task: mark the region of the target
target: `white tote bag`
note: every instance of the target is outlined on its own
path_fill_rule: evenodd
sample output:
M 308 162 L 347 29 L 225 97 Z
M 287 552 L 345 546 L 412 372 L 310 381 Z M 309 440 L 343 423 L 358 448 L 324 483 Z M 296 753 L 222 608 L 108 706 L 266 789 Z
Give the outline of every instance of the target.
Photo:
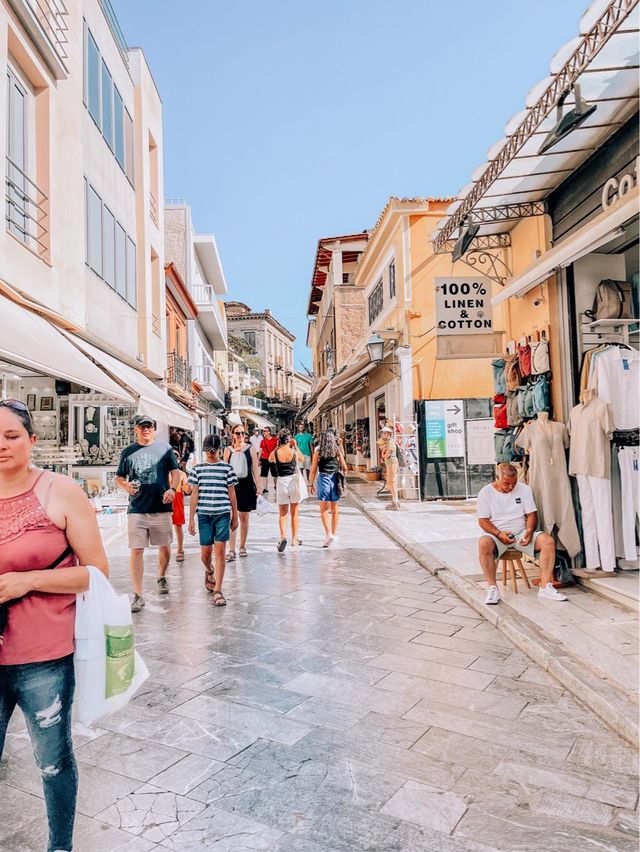
M 77 595 L 76 604 L 75 639 L 75 658 L 76 696 L 74 704 L 75 719 L 84 725 L 91 725 L 104 716 L 124 707 L 149 675 L 146 665 L 134 648 L 134 634 L 128 595 L 117 595 L 108 580 L 99 569 L 89 565 L 90 587 L 88 591 Z
M 298 484 L 299 498 L 299 502 L 302 502 L 308 498 L 308 489 L 307 485 L 302 469 L 298 467 L 297 470 Z

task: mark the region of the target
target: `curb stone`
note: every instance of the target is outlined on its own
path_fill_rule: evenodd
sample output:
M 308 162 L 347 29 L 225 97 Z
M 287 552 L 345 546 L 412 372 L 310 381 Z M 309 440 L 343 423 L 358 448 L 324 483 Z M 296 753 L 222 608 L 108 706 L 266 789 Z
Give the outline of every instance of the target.
M 350 489 L 349 497 L 370 520 L 426 570 L 437 578 L 487 621 L 496 627 L 533 661 L 549 674 L 576 699 L 594 713 L 609 728 L 635 748 L 638 743 L 638 703 L 631 694 L 602 678 L 577 658 L 563 650 L 560 642 L 549 635 L 528 618 L 518 613 L 502 600 L 500 607 L 490 608 L 484 605 L 478 587 L 457 574 L 449 565 L 433 554 L 424 545 L 420 547 L 404 541 L 385 518 L 367 508 L 362 497 Z

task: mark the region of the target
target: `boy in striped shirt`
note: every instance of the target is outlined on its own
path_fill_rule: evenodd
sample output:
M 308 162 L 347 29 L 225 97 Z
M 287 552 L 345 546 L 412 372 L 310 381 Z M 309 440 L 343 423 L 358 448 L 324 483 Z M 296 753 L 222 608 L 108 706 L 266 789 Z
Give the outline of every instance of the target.
M 206 461 L 195 465 L 189 475 L 189 482 L 193 487 L 190 498 L 190 514 L 189 531 L 191 535 L 195 535 L 197 514 L 202 563 L 206 566 L 205 587 L 213 593 L 213 603 L 217 606 L 226 606 L 226 600 L 222 592 L 222 585 L 225 567 L 225 555 L 226 543 L 230 537 L 230 530 L 235 530 L 238 525 L 238 516 L 235 487 L 238 481 L 232 467 L 221 459 L 221 438 L 216 435 L 206 435 L 203 445 Z M 212 569 L 212 550 L 215 555 L 215 573 Z

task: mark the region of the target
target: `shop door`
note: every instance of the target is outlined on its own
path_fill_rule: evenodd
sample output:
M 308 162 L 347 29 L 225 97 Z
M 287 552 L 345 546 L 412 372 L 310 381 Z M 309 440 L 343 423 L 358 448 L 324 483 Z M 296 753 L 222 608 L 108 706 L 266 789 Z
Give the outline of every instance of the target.
M 493 480 L 495 471 L 495 457 L 493 443 L 493 420 L 491 414 L 491 400 L 484 398 L 466 399 L 426 400 L 417 402 L 421 493 L 423 499 L 474 498 L 483 486 Z

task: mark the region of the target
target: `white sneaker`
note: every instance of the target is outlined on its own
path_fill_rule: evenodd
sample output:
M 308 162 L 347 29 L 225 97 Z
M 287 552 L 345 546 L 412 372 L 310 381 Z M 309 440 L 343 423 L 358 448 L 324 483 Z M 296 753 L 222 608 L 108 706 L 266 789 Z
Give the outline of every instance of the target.
M 329 548 L 332 544 L 334 540 L 334 536 L 330 534 L 328 534 L 325 539 L 323 543 L 323 548 Z
M 556 590 L 550 582 L 544 587 L 539 587 L 538 598 L 546 598 L 557 601 L 567 601 L 568 597 L 561 593 L 557 589 Z
M 489 587 L 485 600 L 485 604 L 490 605 L 495 605 L 499 603 L 501 599 L 500 593 L 498 588 L 494 585 Z

